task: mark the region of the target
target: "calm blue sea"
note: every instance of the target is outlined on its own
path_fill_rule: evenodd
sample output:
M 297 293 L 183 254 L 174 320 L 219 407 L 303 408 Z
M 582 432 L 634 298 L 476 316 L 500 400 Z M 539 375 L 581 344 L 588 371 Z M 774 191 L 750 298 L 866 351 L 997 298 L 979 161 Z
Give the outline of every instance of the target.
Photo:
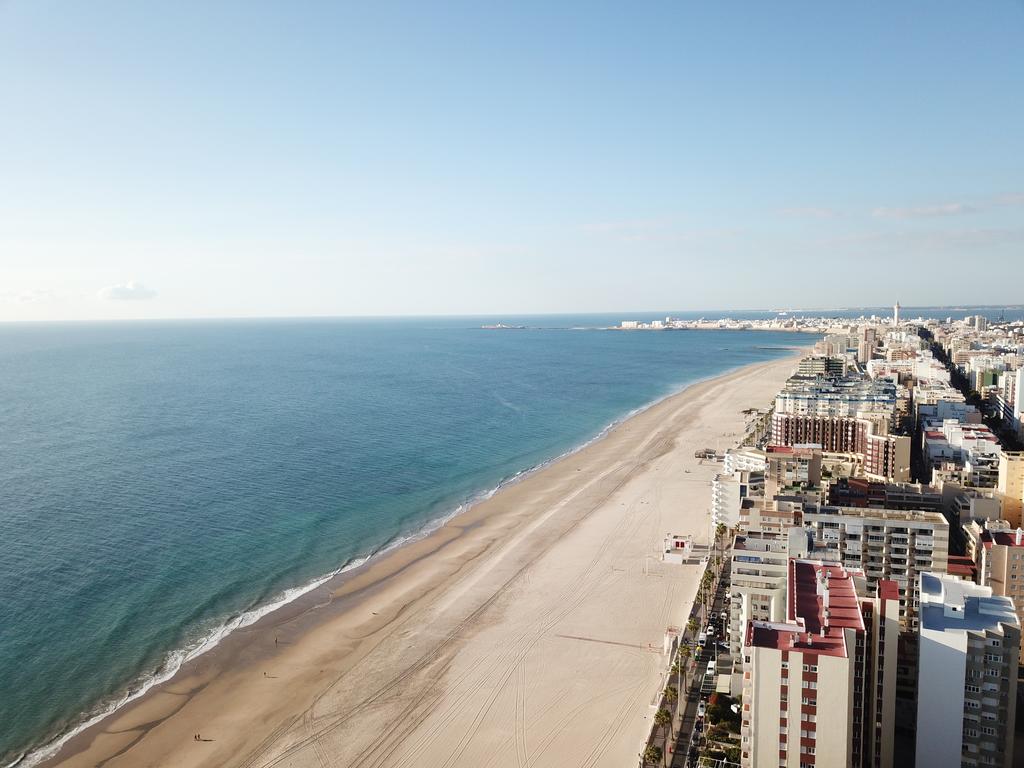
M 412 533 L 517 473 L 549 460 L 593 437 L 614 420 L 687 384 L 744 364 L 781 357 L 791 345 L 813 343 L 811 336 L 749 332 L 625 333 L 568 328 L 616 324 L 622 317 L 241 321 L 0 325 L 0 766 L 122 700 L 239 621 L 308 583 Z M 533 327 L 522 331 L 486 331 L 478 325 L 499 320 Z

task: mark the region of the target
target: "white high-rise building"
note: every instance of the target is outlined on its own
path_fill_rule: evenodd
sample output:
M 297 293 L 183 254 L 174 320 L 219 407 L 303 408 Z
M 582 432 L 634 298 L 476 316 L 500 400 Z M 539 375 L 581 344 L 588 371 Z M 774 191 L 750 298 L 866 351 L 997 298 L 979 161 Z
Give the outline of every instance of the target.
M 922 573 L 920 577 L 921 612 L 918 658 L 918 699 L 916 741 L 916 765 L 922 768 L 961 768 L 965 766 L 1012 766 L 1020 627 L 1012 599 L 1004 596 L 994 596 L 991 589 L 939 573 Z
M 900 305 L 898 299 L 894 306 L 894 310 L 893 321 L 894 326 L 898 326 L 900 322 L 899 313 L 900 315 Z

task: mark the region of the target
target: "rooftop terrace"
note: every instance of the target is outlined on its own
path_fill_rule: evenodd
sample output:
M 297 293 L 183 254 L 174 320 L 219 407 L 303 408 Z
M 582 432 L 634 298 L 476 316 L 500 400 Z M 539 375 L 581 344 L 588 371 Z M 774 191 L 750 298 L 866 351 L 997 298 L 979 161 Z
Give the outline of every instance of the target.
M 863 633 L 864 627 L 853 577 L 856 571 L 847 570 L 840 565 L 792 558 L 789 562 L 789 611 L 786 623 L 751 621 L 748 626 L 747 646 L 798 651 L 842 657 L 848 656 L 844 630 L 849 628 Z
M 920 623 L 922 631 L 948 632 L 987 631 L 1001 632 L 1001 624 L 1019 626 L 1012 599 L 1004 596 L 993 596 L 990 588 L 963 581 L 951 576 L 924 572 L 921 576 L 921 598 Z

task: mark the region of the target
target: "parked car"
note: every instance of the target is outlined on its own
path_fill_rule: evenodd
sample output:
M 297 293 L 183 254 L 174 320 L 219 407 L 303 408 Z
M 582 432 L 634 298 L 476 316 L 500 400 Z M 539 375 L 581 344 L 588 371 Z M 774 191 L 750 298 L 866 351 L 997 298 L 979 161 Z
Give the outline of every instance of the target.
M 698 704 L 697 713 L 698 718 L 704 717 L 706 710 L 706 705 L 705 701 L 701 700 Z
M 706 674 L 709 675 L 714 675 L 716 671 L 716 661 L 713 659 L 707 663 Z
M 704 647 L 707 641 L 707 636 L 706 632 L 701 632 L 698 636 L 697 645 L 702 648 Z
M 724 622 L 728 620 L 729 616 L 728 612 L 724 611 L 723 610 L 720 614 L 720 619 Z

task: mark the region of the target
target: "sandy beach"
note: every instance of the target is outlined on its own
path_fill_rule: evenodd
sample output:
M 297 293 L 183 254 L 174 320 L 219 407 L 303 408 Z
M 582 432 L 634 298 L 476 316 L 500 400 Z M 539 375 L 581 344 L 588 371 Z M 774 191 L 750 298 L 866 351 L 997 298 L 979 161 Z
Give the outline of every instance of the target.
M 618 425 L 599 441 L 505 488 L 427 536 L 327 584 L 232 637 L 129 706 L 72 739 L 47 765 L 79 767 L 324 766 L 625 766 L 634 764 L 647 734 L 667 663 L 661 649 L 666 628 L 684 623 L 695 596 L 700 566 L 661 563 L 662 541 L 667 532 L 690 534 L 706 545 L 709 534 L 710 481 L 719 465 L 694 458 L 696 448 L 729 448 L 743 431 L 743 408 L 767 406 L 796 364 L 791 358 L 748 367 L 690 387 Z

